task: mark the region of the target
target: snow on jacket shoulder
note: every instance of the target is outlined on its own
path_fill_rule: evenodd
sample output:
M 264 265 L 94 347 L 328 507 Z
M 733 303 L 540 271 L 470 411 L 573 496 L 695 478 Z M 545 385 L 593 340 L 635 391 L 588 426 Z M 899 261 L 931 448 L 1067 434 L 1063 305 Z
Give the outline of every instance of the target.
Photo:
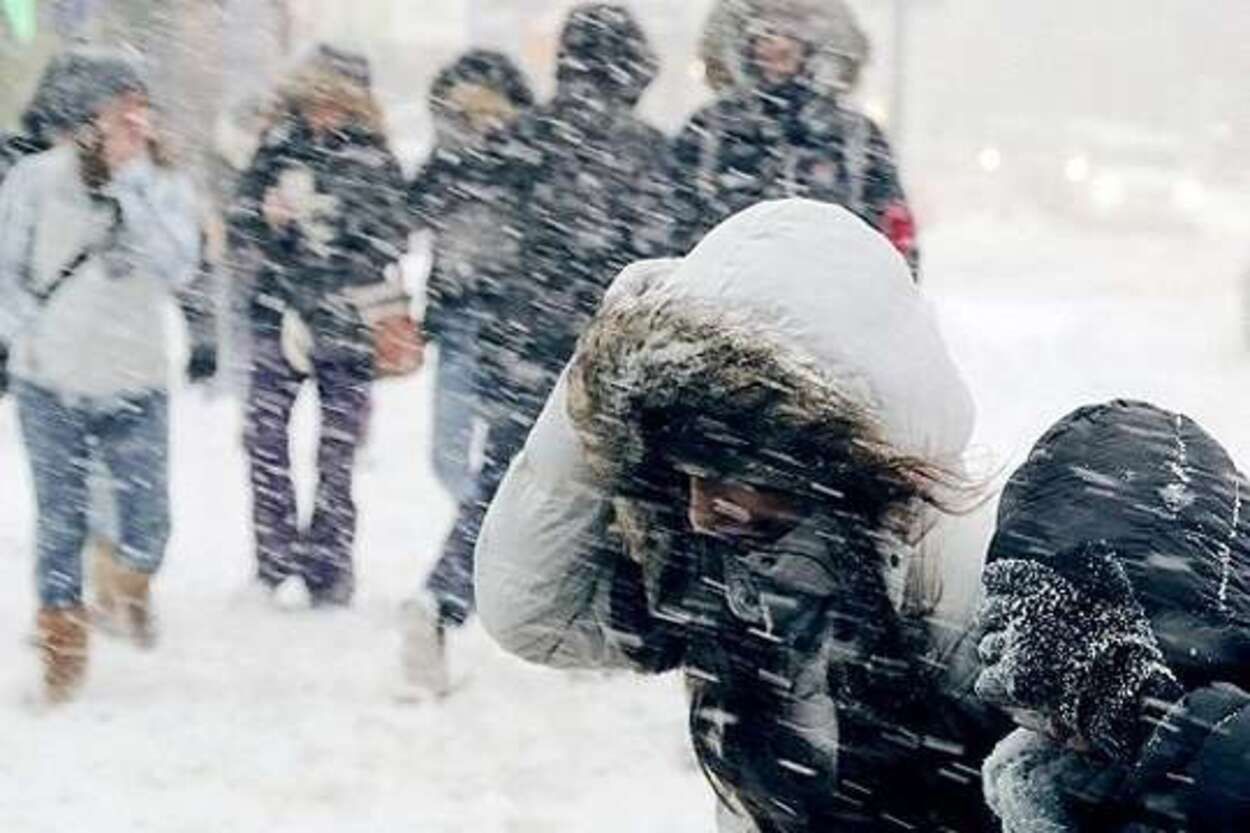
M 957 466 L 972 429 L 974 411 L 971 397 L 947 350 L 930 307 L 910 279 L 906 264 L 882 236 L 842 208 L 805 199 L 759 204 L 724 223 L 683 260 L 642 262 L 624 271 L 607 294 L 601 317 L 644 296 L 673 309 L 710 308 L 724 311 L 719 324 L 733 327 L 765 315 L 773 333 L 802 366 L 816 365 L 839 381 L 842 391 L 874 416 L 885 440 L 900 451 L 940 465 Z M 487 628 L 502 645 L 529 660 L 561 665 L 631 665 L 627 641 L 610 629 L 609 601 L 622 549 L 602 542 L 612 511 L 568 414 L 568 370 L 491 506 L 478 544 L 477 579 L 481 615 Z M 890 582 L 897 601 L 908 570 L 923 566 L 924 558 L 909 566 L 904 558 Z

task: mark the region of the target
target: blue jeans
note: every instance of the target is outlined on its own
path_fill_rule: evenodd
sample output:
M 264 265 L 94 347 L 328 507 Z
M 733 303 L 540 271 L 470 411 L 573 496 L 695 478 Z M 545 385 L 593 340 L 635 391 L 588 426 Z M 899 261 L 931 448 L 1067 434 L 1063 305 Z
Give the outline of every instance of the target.
M 436 369 L 433 411 L 433 436 L 432 451 L 434 472 L 441 486 L 457 501 L 465 498 L 474 481 L 470 455 L 476 416 L 475 376 L 477 363 L 474 348 L 462 338 L 440 341 Z
M 447 626 L 462 626 L 475 610 L 474 555 L 477 540 L 488 509 L 498 490 L 514 456 L 524 447 L 531 427 L 537 418 L 537 412 L 527 413 L 518 410 L 508 419 L 491 426 L 487 437 L 483 464 L 465 495 L 461 498 L 454 527 L 446 539 L 441 556 L 424 583 L 437 602 L 440 621 Z
M 168 478 L 169 440 L 168 400 L 165 393 L 157 391 L 105 401 L 63 397 L 42 387 L 21 383 L 16 392 L 22 434 L 31 465 L 37 509 L 36 550 L 36 582 L 41 605 L 46 608 L 70 608 L 82 604 L 83 584 L 82 553 L 89 527 L 89 477 L 93 457 L 102 464 L 117 516 L 118 557 L 131 569 L 149 575 L 157 572 L 164 558 L 170 533 Z

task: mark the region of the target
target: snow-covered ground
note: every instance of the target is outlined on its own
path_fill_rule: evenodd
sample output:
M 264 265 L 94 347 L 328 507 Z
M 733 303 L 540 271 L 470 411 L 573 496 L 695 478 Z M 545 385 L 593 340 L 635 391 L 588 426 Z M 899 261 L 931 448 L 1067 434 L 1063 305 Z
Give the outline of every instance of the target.
M 361 475 L 360 595 L 355 609 L 334 614 L 274 610 L 245 592 L 251 567 L 239 420 L 233 402 L 187 391 L 176 399 L 174 476 L 176 534 L 158 589 L 164 639 L 150 655 L 100 637 L 93 646 L 91 678 L 81 702 L 53 713 L 39 713 L 22 702 L 36 675 L 36 657 L 25 641 L 33 615 L 29 486 L 11 404 L 0 405 L 0 830 L 16 833 L 88 831 L 92 833 L 258 831 L 281 833 L 428 831 L 689 833 L 711 830 L 711 799 L 686 749 L 680 681 L 559 674 L 525 666 L 499 652 L 476 626 L 456 636 L 452 646 L 460 691 L 442 704 L 398 704 L 397 609 L 434 555 L 451 513 L 428 466 L 428 386 L 421 379 L 380 388 L 372 440 Z M 1250 249 L 1237 236 L 1112 236 L 1018 219 L 1009 224 L 979 219 L 933 229 L 926 241 L 929 286 L 981 406 L 980 449 L 990 467 L 1008 467 L 1052 421 L 1079 404 L 1119 396 L 1149 398 L 1199 418 L 1244 461 L 1250 460 L 1250 356 L 1242 330 L 1239 276 L 1250 263 Z

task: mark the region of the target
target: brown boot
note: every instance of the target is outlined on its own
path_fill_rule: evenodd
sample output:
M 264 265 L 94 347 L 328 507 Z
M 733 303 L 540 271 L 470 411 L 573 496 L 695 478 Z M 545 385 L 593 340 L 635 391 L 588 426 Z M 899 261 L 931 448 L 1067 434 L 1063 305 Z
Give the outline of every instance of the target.
M 141 648 L 153 648 L 156 642 L 156 631 L 151 602 L 151 576 L 126 567 L 118 562 L 114 562 L 113 589 L 117 606 L 124 624 L 134 642 Z
M 92 581 L 95 591 L 93 618 L 106 627 L 110 627 L 117 614 L 116 574 L 118 569 L 112 544 L 103 538 L 93 536 L 87 545 L 90 556 Z
M 72 699 L 81 687 L 86 675 L 88 631 L 86 615 L 81 607 L 64 609 L 43 609 L 38 616 L 38 628 L 41 654 L 43 663 L 45 696 L 48 702 L 54 704 L 64 703 Z

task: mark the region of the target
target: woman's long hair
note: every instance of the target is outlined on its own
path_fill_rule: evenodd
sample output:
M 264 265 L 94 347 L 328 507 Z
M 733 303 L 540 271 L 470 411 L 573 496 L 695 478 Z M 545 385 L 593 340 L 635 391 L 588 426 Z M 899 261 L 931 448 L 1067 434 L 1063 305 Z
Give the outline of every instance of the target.
M 282 108 L 292 114 L 301 114 L 322 106 L 334 107 L 345 113 L 352 125 L 369 133 L 381 141 L 385 139 L 386 131 L 382 109 L 370 88 L 358 78 L 351 77 L 318 52 L 301 64 L 281 87 L 279 98 Z
M 71 136 L 78 155 L 80 176 L 89 193 L 96 194 L 112 179 L 112 173 L 104 155 L 105 138 L 96 121 L 92 120 L 78 128 Z M 166 140 L 158 126 L 157 134 L 147 142 L 147 150 L 149 157 L 155 165 L 161 168 L 170 169 L 177 167 L 178 161 L 176 156 L 171 150 L 171 143 Z

